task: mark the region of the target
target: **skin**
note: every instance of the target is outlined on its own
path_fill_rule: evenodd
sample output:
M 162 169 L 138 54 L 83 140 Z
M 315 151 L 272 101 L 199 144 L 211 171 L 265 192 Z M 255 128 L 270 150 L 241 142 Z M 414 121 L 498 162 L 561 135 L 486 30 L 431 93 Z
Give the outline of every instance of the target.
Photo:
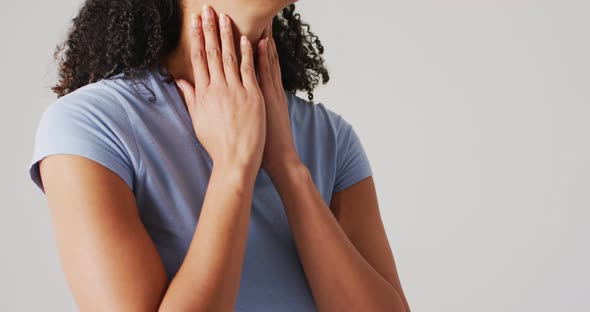
M 191 13 L 200 14 L 203 4 L 209 4 L 213 8 L 215 12 L 224 13 L 231 17 L 236 50 L 236 55 L 239 62 L 241 57 L 239 39 L 240 35 L 245 35 L 252 44 L 256 52 L 257 44 L 261 39 L 265 28 L 274 16 L 278 14 L 283 8 L 292 3 L 297 2 L 292 0 L 212 0 L 207 1 L 199 0 L 182 1 L 183 13 L 183 23 L 178 46 L 169 54 L 163 57 L 161 61 L 171 75 L 186 80 L 189 84 L 194 85 L 193 71 L 191 66 L 190 43 L 190 25 Z
M 276 45 L 269 31 L 272 24 L 268 24 L 263 36 L 269 36 L 270 44 L 259 43 L 258 51 L 261 87 L 265 98 L 267 128 L 266 142 L 263 157 L 263 166 L 269 174 L 282 200 L 300 257 L 316 303 L 320 311 L 410 311 L 402 289 L 395 266 L 393 255 L 380 216 L 375 187 L 371 176 L 344 190 L 334 193 L 328 208 L 315 185 L 307 168 L 299 159 L 293 142 L 286 97 L 283 89 Z
M 320 311 L 409 311 L 381 219 L 373 178 L 369 177 L 333 195 L 330 207 L 326 207 L 307 169 L 299 159 L 293 144 L 286 100 L 282 87 L 276 47 L 268 31 L 272 16 L 288 3 L 272 0 L 257 0 L 257 10 L 240 10 L 240 5 L 252 7 L 252 1 L 214 2 L 216 9 L 234 10 L 237 14 L 217 27 L 217 14 L 213 11 L 210 19 L 203 18 L 196 1 L 184 4 L 186 12 L 196 13 L 195 27 L 191 27 L 191 14 L 186 14 L 181 42 L 177 50 L 165 59 L 165 65 L 177 80 L 180 91 L 193 120 L 195 131 L 210 155 L 214 164 L 198 224 L 185 259 L 173 280 L 168 283 L 162 261 L 139 217 L 134 195 L 121 178 L 100 164 L 79 156 L 61 154 L 49 156 L 41 161 L 40 168 L 53 221 L 58 250 L 67 281 L 81 311 L 233 311 L 239 287 L 255 179 L 261 165 L 268 172 L 281 197 L 305 272 Z M 255 44 L 240 45 L 241 34 L 254 39 Z

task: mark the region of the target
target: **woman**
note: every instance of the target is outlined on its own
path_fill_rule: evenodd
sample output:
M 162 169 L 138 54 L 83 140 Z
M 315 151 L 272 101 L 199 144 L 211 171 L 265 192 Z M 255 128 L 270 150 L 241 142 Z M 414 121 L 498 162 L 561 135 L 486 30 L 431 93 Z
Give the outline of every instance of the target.
M 321 59 L 322 47 L 312 34 L 306 35 L 292 0 L 226 0 L 208 1 L 214 10 L 199 0 L 87 0 L 74 21 L 60 65 L 60 83 L 52 89 L 60 96 L 43 114 L 37 130 L 35 150 L 30 169 L 31 178 L 47 196 L 63 268 L 75 300 L 81 310 L 118 311 L 409 311 L 380 217 L 370 164 L 352 125 L 322 104 L 313 104 L 294 95 L 299 90 L 311 92 L 321 76 L 325 83 L 329 77 Z

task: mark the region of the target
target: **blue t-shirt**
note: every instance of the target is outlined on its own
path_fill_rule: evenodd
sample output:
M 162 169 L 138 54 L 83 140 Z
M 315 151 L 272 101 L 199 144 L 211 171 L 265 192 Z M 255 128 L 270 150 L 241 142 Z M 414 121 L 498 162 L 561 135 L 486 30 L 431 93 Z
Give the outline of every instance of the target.
M 196 136 L 190 116 L 173 82 L 164 82 L 166 69 L 158 64 L 152 67 L 138 78 L 146 85 L 133 83 L 121 74 L 82 87 L 54 101 L 42 114 L 36 133 L 34 151 L 29 170 L 29 176 L 44 193 L 37 163 L 45 157 L 54 154 L 75 154 L 96 161 L 120 176 L 133 192 L 141 219 L 163 260 L 169 280 L 175 275 L 185 256 L 195 231 L 212 168 L 212 161 Z M 253 195 L 250 221 L 240 286 L 235 311 L 316 311 L 314 300 L 300 261 L 280 196 L 263 168 L 257 174 Z M 312 175 L 315 184 L 329 208 L 332 194 L 372 175 L 371 167 L 359 138 L 349 123 L 321 103 L 313 104 L 286 90 L 293 138 L 297 153 Z

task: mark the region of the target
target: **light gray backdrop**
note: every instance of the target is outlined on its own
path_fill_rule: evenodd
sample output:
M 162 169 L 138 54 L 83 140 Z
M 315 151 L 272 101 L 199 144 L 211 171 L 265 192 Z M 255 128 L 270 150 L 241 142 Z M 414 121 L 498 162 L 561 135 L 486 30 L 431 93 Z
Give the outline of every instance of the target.
M 367 0 L 363 1 L 299 1 L 300 11 L 324 44 L 332 82 L 316 92 L 317 99 L 347 118 L 359 133 L 372 163 L 383 219 L 397 261 L 400 277 L 413 311 L 590 311 L 590 229 L 590 2 L 581 0 L 397 1 Z M 55 82 L 55 65 L 50 58 L 56 44 L 64 38 L 66 30 L 81 1 L 77 0 L 14 2 L 0 11 L 1 64 L 4 73 L 0 76 L 2 159 L 0 226 L 0 311 L 75 311 L 75 307 L 60 266 L 45 198 L 29 179 L 27 171 L 32 152 L 34 133 L 40 114 L 55 98 L 48 87 Z

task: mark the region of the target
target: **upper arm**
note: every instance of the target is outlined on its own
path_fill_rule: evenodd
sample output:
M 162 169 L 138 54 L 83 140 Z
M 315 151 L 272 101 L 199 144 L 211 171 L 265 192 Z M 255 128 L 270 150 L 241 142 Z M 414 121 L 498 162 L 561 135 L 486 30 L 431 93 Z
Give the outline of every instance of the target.
M 351 124 L 338 115 L 336 119 L 336 173 L 330 208 L 346 235 L 359 252 L 374 269 L 395 288 L 404 302 L 409 312 L 409 308 L 403 292 L 396 268 L 394 259 L 382 221 L 379 209 L 370 161 L 359 136 Z
M 164 293 L 167 283 L 166 273 L 158 253 L 139 217 L 133 193 L 121 177 L 94 161 L 75 155 L 60 154 L 47 157 L 40 162 L 40 171 L 51 214 L 58 251 L 68 284 L 81 311 L 95 310 L 100 311 L 155 311 Z
M 375 187 L 373 178 L 370 176 L 347 188 L 333 194 L 330 207 L 343 230 L 349 239 L 359 252 L 369 264 L 395 288 L 406 305 L 406 310 L 409 311 L 409 307 L 401 286 L 396 267 L 392 251 L 381 219 Z
M 153 311 L 167 283 L 167 276 L 156 249 L 140 219 L 133 192 L 139 166 L 138 153 L 133 130 L 124 107 L 98 84 L 91 84 L 62 97 L 50 105 L 42 115 L 36 132 L 34 152 L 29 171 L 31 179 L 46 195 L 53 223 L 58 251 L 67 280 L 75 299 L 81 310 L 120 311 Z

